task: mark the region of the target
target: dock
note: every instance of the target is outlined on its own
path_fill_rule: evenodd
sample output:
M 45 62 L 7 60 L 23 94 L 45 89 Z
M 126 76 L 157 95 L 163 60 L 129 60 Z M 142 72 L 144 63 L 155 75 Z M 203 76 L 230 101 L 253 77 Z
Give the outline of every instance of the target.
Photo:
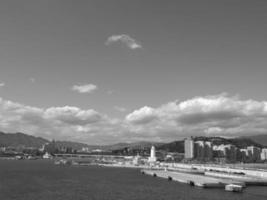
M 250 185 L 259 186 L 267 186 L 267 178 L 259 177 L 244 175 L 239 175 L 227 173 L 209 172 L 204 172 L 205 176 L 207 176 L 217 178 L 229 179 L 245 183 L 248 187 Z
M 176 181 L 182 183 L 186 183 L 195 186 L 206 188 L 224 188 L 226 185 L 231 184 L 239 185 L 243 187 L 247 185 L 243 182 L 230 179 L 219 178 L 206 176 L 204 175 L 186 173 L 170 171 L 160 170 L 151 170 L 143 169 L 145 170 L 141 170 L 142 173 L 156 177 L 164 178 L 170 180 Z

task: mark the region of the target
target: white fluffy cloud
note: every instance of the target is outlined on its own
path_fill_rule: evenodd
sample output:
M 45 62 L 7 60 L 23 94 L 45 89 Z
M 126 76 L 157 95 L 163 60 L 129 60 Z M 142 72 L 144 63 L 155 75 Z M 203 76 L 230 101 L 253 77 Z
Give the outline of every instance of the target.
M 94 144 L 95 143 L 101 144 L 108 143 L 139 141 L 145 140 L 154 141 L 171 141 L 182 137 L 202 135 L 233 136 L 238 136 L 258 134 L 267 134 L 267 101 L 242 100 L 238 97 L 234 97 L 221 94 L 222 95 L 198 97 L 183 101 L 175 101 L 167 103 L 155 108 L 146 106 L 136 110 L 126 115 L 124 119 L 111 118 L 104 114 L 92 109 L 85 110 L 77 107 L 70 106 L 43 108 L 33 107 L 10 101 L 4 100 L 0 98 L 0 131 L 11 132 L 22 132 L 51 139 L 70 140 Z
M 91 93 L 98 89 L 98 87 L 96 85 L 92 84 L 86 84 L 84 85 L 76 85 L 72 86 L 71 90 L 72 89 L 74 91 L 76 91 L 80 93 Z
M 87 139 L 90 139 L 90 134 L 94 134 L 112 125 L 113 122 L 106 116 L 92 109 L 87 110 L 83 110 L 79 108 L 75 107 L 68 106 L 60 107 L 51 107 L 46 109 L 28 106 L 22 104 L 4 100 L 0 98 L 0 130 L 8 132 L 17 132 L 19 131 L 27 133 L 38 136 L 41 136 L 52 139 L 53 138 L 65 140 L 71 139 L 71 138 L 77 141 L 81 141 L 79 138 L 87 134 Z M 87 129 L 86 134 L 83 132 Z M 91 142 L 89 141 L 83 141 L 86 142 Z
M 137 49 L 142 48 L 141 44 L 134 39 L 129 36 L 129 35 L 122 34 L 120 35 L 113 35 L 108 38 L 105 44 L 108 45 L 109 45 L 115 42 L 121 42 L 131 49 Z
M 253 100 L 241 100 L 237 97 L 230 97 L 224 94 L 219 95 L 202 97 L 196 97 L 192 99 L 180 102 L 171 102 L 163 105 L 157 108 L 144 107 L 131 113 L 126 116 L 126 120 L 130 125 L 132 132 L 144 132 L 148 131 L 153 132 L 155 136 L 160 136 L 164 137 L 164 133 L 178 136 L 199 135 L 211 135 L 234 136 L 261 134 L 267 134 L 267 126 L 266 122 L 267 118 L 267 102 L 261 102 Z
M 144 124 L 148 123 L 157 118 L 157 114 L 153 108 L 145 106 L 145 107 L 142 108 L 131 113 L 126 116 L 126 120 L 132 123 L 137 124 Z

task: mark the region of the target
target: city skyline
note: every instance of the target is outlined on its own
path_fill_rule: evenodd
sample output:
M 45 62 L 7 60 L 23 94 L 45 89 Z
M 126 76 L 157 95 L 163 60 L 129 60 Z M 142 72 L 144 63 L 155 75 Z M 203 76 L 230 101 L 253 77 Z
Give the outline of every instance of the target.
M 267 3 L 263 1 L 178 1 L 171 0 L 163 4 L 159 0 L 143 1 L 102 1 L 97 0 L 73 2 L 74 1 L 40 1 L 27 0 L 23 1 L 0 1 L 0 131 L 11 132 L 23 132 L 36 136 L 59 140 L 69 140 L 91 144 L 110 144 L 119 142 L 152 141 L 169 141 L 190 136 L 206 135 L 231 137 L 236 136 L 267 134 L 267 96 L 265 92 L 267 70 L 266 65 L 267 42 L 265 38 L 267 31 Z

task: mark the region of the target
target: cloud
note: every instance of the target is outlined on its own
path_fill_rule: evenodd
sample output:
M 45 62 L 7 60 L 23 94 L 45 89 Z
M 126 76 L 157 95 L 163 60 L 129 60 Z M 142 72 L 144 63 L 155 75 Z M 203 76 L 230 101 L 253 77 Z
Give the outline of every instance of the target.
M 92 84 L 86 84 L 84 85 L 76 85 L 72 86 L 71 90 L 72 89 L 74 91 L 76 91 L 80 93 L 91 93 L 98 89 L 98 87 L 96 85 Z
M 128 110 L 126 108 L 119 106 L 114 106 L 114 109 L 120 112 L 126 112 Z
M 267 117 L 267 102 L 261 102 L 253 100 L 241 100 L 236 96 L 231 97 L 225 94 L 220 94 L 220 95 L 200 97 L 196 97 L 185 101 L 178 102 L 176 101 L 165 104 L 157 108 L 145 107 L 139 109 L 127 115 L 125 119 L 129 126 L 132 132 L 149 132 L 155 136 L 159 136 L 162 138 L 168 138 L 170 135 L 178 137 L 183 137 L 191 135 L 209 135 L 232 136 L 240 136 L 258 134 L 267 134 L 267 127 L 266 123 Z
M 63 106 L 65 107 L 53 107 L 46 109 L 44 113 L 44 117 L 47 119 L 51 119 L 59 121 L 66 124 L 73 125 L 83 125 L 95 123 L 101 120 L 102 116 L 99 113 L 92 109 L 86 110 L 81 110 L 80 108 L 68 106 Z
M 114 119 L 107 118 L 107 116 L 92 109 L 84 110 L 77 107 L 69 106 L 43 108 L 33 107 L 10 101 L 4 100 L 0 98 L 0 130 L 7 132 L 24 132 L 33 135 L 53 139 L 66 140 L 70 140 L 88 143 L 92 142 L 93 143 L 97 142 L 100 143 L 105 140 L 114 141 L 113 137 L 119 132 L 120 123 Z
M 5 85 L 4 81 L 3 83 L 2 81 L 0 84 L 0 87 L 4 87 Z
M 126 116 L 126 120 L 130 122 L 130 123 L 139 124 L 144 124 L 148 123 L 157 118 L 157 116 L 155 110 L 153 108 L 145 106 L 145 107 L 142 108 L 131 113 Z
M 113 118 L 92 108 L 88 109 L 82 109 L 78 107 L 71 106 L 51 107 L 46 108 L 34 107 L 6 100 L 0 98 L 0 131 L 11 132 L 22 132 L 51 139 L 62 140 L 69 140 L 93 144 L 102 144 L 122 142 L 146 141 L 171 141 L 181 139 L 188 136 L 198 136 L 202 135 L 213 136 L 241 136 L 263 134 L 267 134 L 267 101 L 243 100 L 236 96 L 231 96 L 224 94 L 218 94 L 220 95 L 196 97 L 182 101 L 172 101 L 157 107 L 144 106 L 129 113 L 122 119 Z
M 129 35 L 122 34 L 120 35 L 113 35 L 108 38 L 105 44 L 108 45 L 112 44 L 116 42 L 120 42 L 124 44 L 131 49 L 138 49 L 142 48 L 141 44 L 134 39 L 129 36 Z

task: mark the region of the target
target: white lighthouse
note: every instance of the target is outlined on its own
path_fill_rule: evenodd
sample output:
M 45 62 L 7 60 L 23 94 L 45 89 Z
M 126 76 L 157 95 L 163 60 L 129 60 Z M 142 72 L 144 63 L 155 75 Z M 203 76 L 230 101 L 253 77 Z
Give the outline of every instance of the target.
M 150 153 L 150 157 L 148 158 L 148 162 L 156 162 L 157 158 L 156 157 L 156 151 L 154 146 L 152 146 L 151 149 Z

